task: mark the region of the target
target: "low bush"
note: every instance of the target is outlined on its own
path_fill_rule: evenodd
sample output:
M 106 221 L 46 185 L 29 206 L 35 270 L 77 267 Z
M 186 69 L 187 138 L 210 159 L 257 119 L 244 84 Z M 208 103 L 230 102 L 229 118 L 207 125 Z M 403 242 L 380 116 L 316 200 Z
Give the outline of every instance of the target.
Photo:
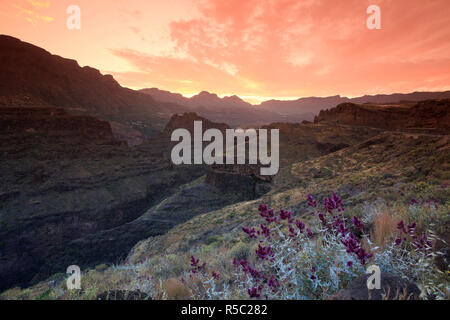
M 300 220 L 294 218 L 291 212 L 281 209 L 278 214 L 265 205 L 259 205 L 258 211 L 263 223 L 256 227 L 243 227 L 242 230 L 251 241 L 255 243 L 255 253 L 257 257 L 252 263 L 248 261 L 246 249 L 234 249 L 234 274 L 231 280 L 226 283 L 222 281 L 219 273 L 208 268 L 207 264 L 192 256 L 189 278 L 192 298 L 211 299 L 253 298 L 270 299 L 326 299 L 348 285 L 350 281 L 364 274 L 369 265 L 377 265 L 382 271 L 397 275 L 417 284 L 422 292 L 422 298 L 432 298 L 436 299 L 448 297 L 448 284 L 445 274 L 436 267 L 433 261 L 440 253 L 432 250 L 436 237 L 432 230 L 419 230 L 416 222 L 406 223 L 402 220 L 396 221 L 387 211 L 376 217 L 374 234 L 377 244 L 371 239 L 363 221 L 356 216 L 350 217 L 345 216 L 342 199 L 335 193 L 323 200 L 322 206 L 309 194 L 307 200 L 310 210 L 307 214 L 317 217 L 309 227 Z M 417 210 L 412 205 L 411 210 Z

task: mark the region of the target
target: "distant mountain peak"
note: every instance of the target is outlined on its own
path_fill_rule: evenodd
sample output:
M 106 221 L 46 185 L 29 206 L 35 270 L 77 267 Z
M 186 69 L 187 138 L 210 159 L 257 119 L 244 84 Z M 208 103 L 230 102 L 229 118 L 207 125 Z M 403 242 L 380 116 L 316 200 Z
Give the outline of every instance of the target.
M 215 100 L 220 99 L 217 94 L 208 92 L 206 91 L 202 91 L 196 95 L 192 96 L 191 98 L 192 100 L 201 99 L 213 99 Z
M 217 97 L 217 94 L 208 92 L 209 91 L 202 91 L 197 95 L 200 96 L 212 96 Z
M 141 89 L 140 92 L 150 95 L 157 101 L 176 103 L 181 105 L 188 106 L 194 109 L 199 107 L 209 109 L 239 109 L 253 106 L 251 104 L 243 100 L 236 95 L 228 96 L 221 98 L 215 93 L 211 93 L 207 91 L 202 91 L 195 95 L 189 98 L 182 96 L 181 94 L 155 88 L 149 88 L 145 89 Z
M 233 95 L 231 96 L 226 96 L 222 98 L 222 100 L 231 101 L 229 102 L 244 103 L 248 103 L 246 102 L 238 96 L 237 95 Z

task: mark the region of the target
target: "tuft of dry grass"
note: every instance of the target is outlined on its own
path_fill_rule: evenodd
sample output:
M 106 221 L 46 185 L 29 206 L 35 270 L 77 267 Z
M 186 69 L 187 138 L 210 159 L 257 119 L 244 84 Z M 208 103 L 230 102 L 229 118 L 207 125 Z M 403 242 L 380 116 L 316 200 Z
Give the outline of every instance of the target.
M 167 299 L 172 300 L 184 300 L 189 299 L 191 295 L 189 290 L 188 287 L 179 280 L 175 278 L 170 278 L 162 282 L 162 288 L 165 292 L 167 296 Z
M 386 291 L 386 288 L 383 289 L 382 300 L 416 300 L 418 297 L 415 296 L 413 292 L 412 292 L 408 294 L 408 291 L 406 287 L 402 289 L 398 288 L 397 289 L 395 293 L 391 292 L 391 288 L 389 285 Z
M 398 222 L 402 219 L 400 215 L 392 212 L 388 207 L 384 207 L 378 211 L 373 223 L 374 225 L 373 229 L 371 233 L 371 239 L 376 245 L 380 247 L 384 247 L 387 243 L 392 241 L 395 236 L 397 230 L 396 227 Z

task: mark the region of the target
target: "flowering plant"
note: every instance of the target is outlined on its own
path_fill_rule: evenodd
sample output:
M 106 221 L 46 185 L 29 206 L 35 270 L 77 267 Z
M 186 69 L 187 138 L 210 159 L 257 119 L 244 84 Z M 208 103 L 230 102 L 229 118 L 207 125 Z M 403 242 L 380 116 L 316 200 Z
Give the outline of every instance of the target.
M 444 296 L 443 290 L 433 282 L 424 281 L 427 269 L 439 272 L 431 260 L 437 254 L 433 252 L 433 234 L 416 234 L 416 222 L 406 225 L 401 221 L 397 225 L 400 235 L 392 244 L 383 249 L 373 246 L 367 228 L 361 219 L 356 216 L 349 219 L 344 215 L 343 200 L 335 193 L 324 199 L 322 208 L 319 208 L 318 201 L 311 195 L 307 195 L 307 203 L 315 217 L 309 225 L 293 216 L 292 211 L 280 210 L 278 214 L 266 205 L 260 204 L 257 212 L 263 221 L 258 227 L 243 227 L 242 230 L 250 242 L 256 242 L 255 246 L 256 262 L 252 264 L 246 259 L 234 259 L 234 284 L 241 294 L 245 292 L 249 298 L 281 299 L 326 299 L 348 285 L 350 281 L 364 274 L 367 264 L 376 264 L 384 271 L 399 275 L 417 283 L 429 295 L 436 297 Z M 230 291 L 222 290 L 223 298 L 230 298 Z M 192 256 L 193 263 L 197 273 L 199 262 Z M 211 278 L 205 279 L 204 284 L 215 280 L 214 272 Z

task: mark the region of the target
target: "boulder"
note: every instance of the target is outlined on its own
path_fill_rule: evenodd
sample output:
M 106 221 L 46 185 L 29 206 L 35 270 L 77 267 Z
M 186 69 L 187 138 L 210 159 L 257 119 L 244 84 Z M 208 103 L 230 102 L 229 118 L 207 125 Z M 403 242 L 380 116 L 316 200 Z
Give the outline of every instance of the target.
M 398 276 L 382 272 L 381 275 L 381 289 L 377 289 L 369 290 L 367 287 L 367 278 L 371 275 L 363 275 L 351 282 L 346 289 L 343 289 L 331 298 L 335 300 L 419 300 L 420 292 L 419 288 L 414 284 Z

